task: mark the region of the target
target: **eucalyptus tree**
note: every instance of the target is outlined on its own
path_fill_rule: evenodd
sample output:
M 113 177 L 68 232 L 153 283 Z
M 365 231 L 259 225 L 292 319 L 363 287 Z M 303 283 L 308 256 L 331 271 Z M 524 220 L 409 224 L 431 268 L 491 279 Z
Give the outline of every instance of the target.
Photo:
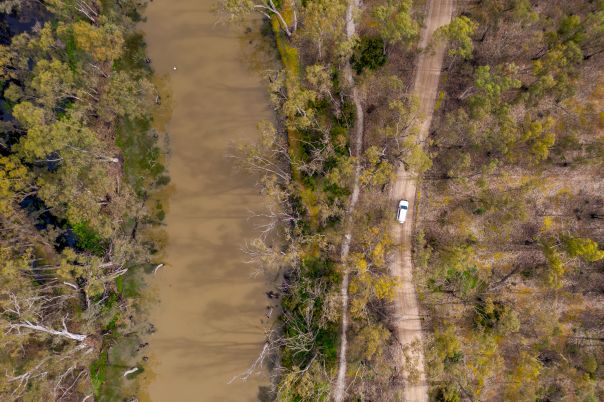
M 412 14 L 413 8 L 413 4 L 412 0 L 387 0 L 385 4 L 379 5 L 374 8 L 373 15 L 378 25 L 378 29 L 385 42 L 391 44 L 402 43 L 408 46 L 414 42 L 419 36 L 420 27 L 419 24 Z
M 279 25 L 282 31 L 290 38 L 297 29 L 298 21 L 295 0 L 286 0 L 288 9 L 291 13 L 291 17 L 282 10 L 278 8 L 273 0 L 221 0 L 216 7 L 216 11 L 222 16 L 226 18 L 230 21 L 239 20 L 253 13 L 259 13 L 270 21 L 274 16 L 278 21 Z

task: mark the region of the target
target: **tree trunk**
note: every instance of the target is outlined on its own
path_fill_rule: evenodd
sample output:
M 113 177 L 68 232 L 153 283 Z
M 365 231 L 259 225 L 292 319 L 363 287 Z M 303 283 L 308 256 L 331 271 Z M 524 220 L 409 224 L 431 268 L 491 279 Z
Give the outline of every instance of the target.
M 30 329 L 36 331 L 46 333 L 52 335 L 59 336 L 80 342 L 84 341 L 88 336 L 86 335 L 73 333 L 68 331 L 64 319 L 63 322 L 63 330 L 59 331 L 42 325 L 32 323 L 29 321 L 25 321 L 21 323 L 15 324 L 11 324 L 9 328 L 19 330 L 22 328 Z

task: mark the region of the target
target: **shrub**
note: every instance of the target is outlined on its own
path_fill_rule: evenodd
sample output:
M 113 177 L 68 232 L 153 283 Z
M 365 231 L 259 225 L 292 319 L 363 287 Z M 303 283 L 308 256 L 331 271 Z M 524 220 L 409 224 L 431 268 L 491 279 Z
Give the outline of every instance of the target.
M 95 231 L 86 224 L 87 223 L 79 222 L 72 226 L 72 232 L 76 235 L 77 239 L 77 245 L 80 249 L 91 252 L 93 254 L 98 256 L 102 256 L 105 251 L 107 242 Z
M 362 37 L 359 43 L 355 48 L 351 62 L 353 67 L 357 74 L 361 74 L 365 68 L 370 70 L 374 70 L 384 65 L 386 61 L 386 55 L 384 51 L 384 40 L 380 37 Z

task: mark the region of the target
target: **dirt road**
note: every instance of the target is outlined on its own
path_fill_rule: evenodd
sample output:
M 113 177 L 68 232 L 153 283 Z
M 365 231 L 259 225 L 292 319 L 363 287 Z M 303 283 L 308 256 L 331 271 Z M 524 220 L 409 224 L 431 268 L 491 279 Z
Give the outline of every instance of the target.
M 428 388 L 424 374 L 423 337 L 415 289 L 412 281 L 413 269 L 411 252 L 416 193 L 417 176 L 405 170 L 402 164 L 398 168 L 395 182 L 391 192 L 393 209 L 400 199 L 407 199 L 410 204 L 406 223 L 402 225 L 395 223 L 392 229 L 393 240 L 400 245 L 391 262 L 390 271 L 394 278 L 398 278 L 401 284 L 398 288 L 395 303 L 396 314 L 395 321 L 397 337 L 405 349 L 409 359 L 405 359 L 403 371 L 405 379 L 403 394 L 405 402 L 419 402 L 428 401 Z M 433 52 L 426 51 L 420 55 L 414 83 L 414 94 L 418 97 L 420 104 L 420 114 L 423 120 L 420 129 L 420 140 L 426 139 L 430 127 L 446 45 L 442 44 L 435 48 Z M 426 23 L 421 35 L 420 48 L 426 48 L 435 30 L 450 21 L 453 7 L 453 0 L 430 0 Z M 414 376 L 419 381 L 412 381 Z M 413 370 L 408 369 L 413 366 Z

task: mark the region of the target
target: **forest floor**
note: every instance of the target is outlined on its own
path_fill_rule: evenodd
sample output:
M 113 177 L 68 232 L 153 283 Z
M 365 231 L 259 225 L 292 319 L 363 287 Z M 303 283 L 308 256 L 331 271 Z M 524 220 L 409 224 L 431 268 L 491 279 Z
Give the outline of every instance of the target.
M 402 347 L 402 356 L 404 380 L 404 401 L 419 402 L 428 401 L 428 387 L 425 379 L 423 349 L 424 342 L 418 305 L 412 277 L 413 273 L 412 254 L 412 232 L 414 225 L 417 176 L 406 170 L 403 164 L 399 164 L 390 196 L 394 204 L 403 199 L 409 200 L 410 205 L 406 223 L 402 225 L 396 223 L 392 229 L 393 242 L 400 244 L 390 264 L 390 273 L 399 280 L 394 304 L 396 335 Z M 445 51 L 445 43 L 440 43 L 431 50 L 426 50 L 436 29 L 450 22 L 453 8 L 453 0 L 430 0 L 426 23 L 421 35 L 420 48 L 424 49 L 419 57 L 414 82 L 414 95 L 419 99 L 419 112 L 423 120 L 420 127 L 419 140 L 424 141 L 428 134 L 432 119 L 441 70 Z

